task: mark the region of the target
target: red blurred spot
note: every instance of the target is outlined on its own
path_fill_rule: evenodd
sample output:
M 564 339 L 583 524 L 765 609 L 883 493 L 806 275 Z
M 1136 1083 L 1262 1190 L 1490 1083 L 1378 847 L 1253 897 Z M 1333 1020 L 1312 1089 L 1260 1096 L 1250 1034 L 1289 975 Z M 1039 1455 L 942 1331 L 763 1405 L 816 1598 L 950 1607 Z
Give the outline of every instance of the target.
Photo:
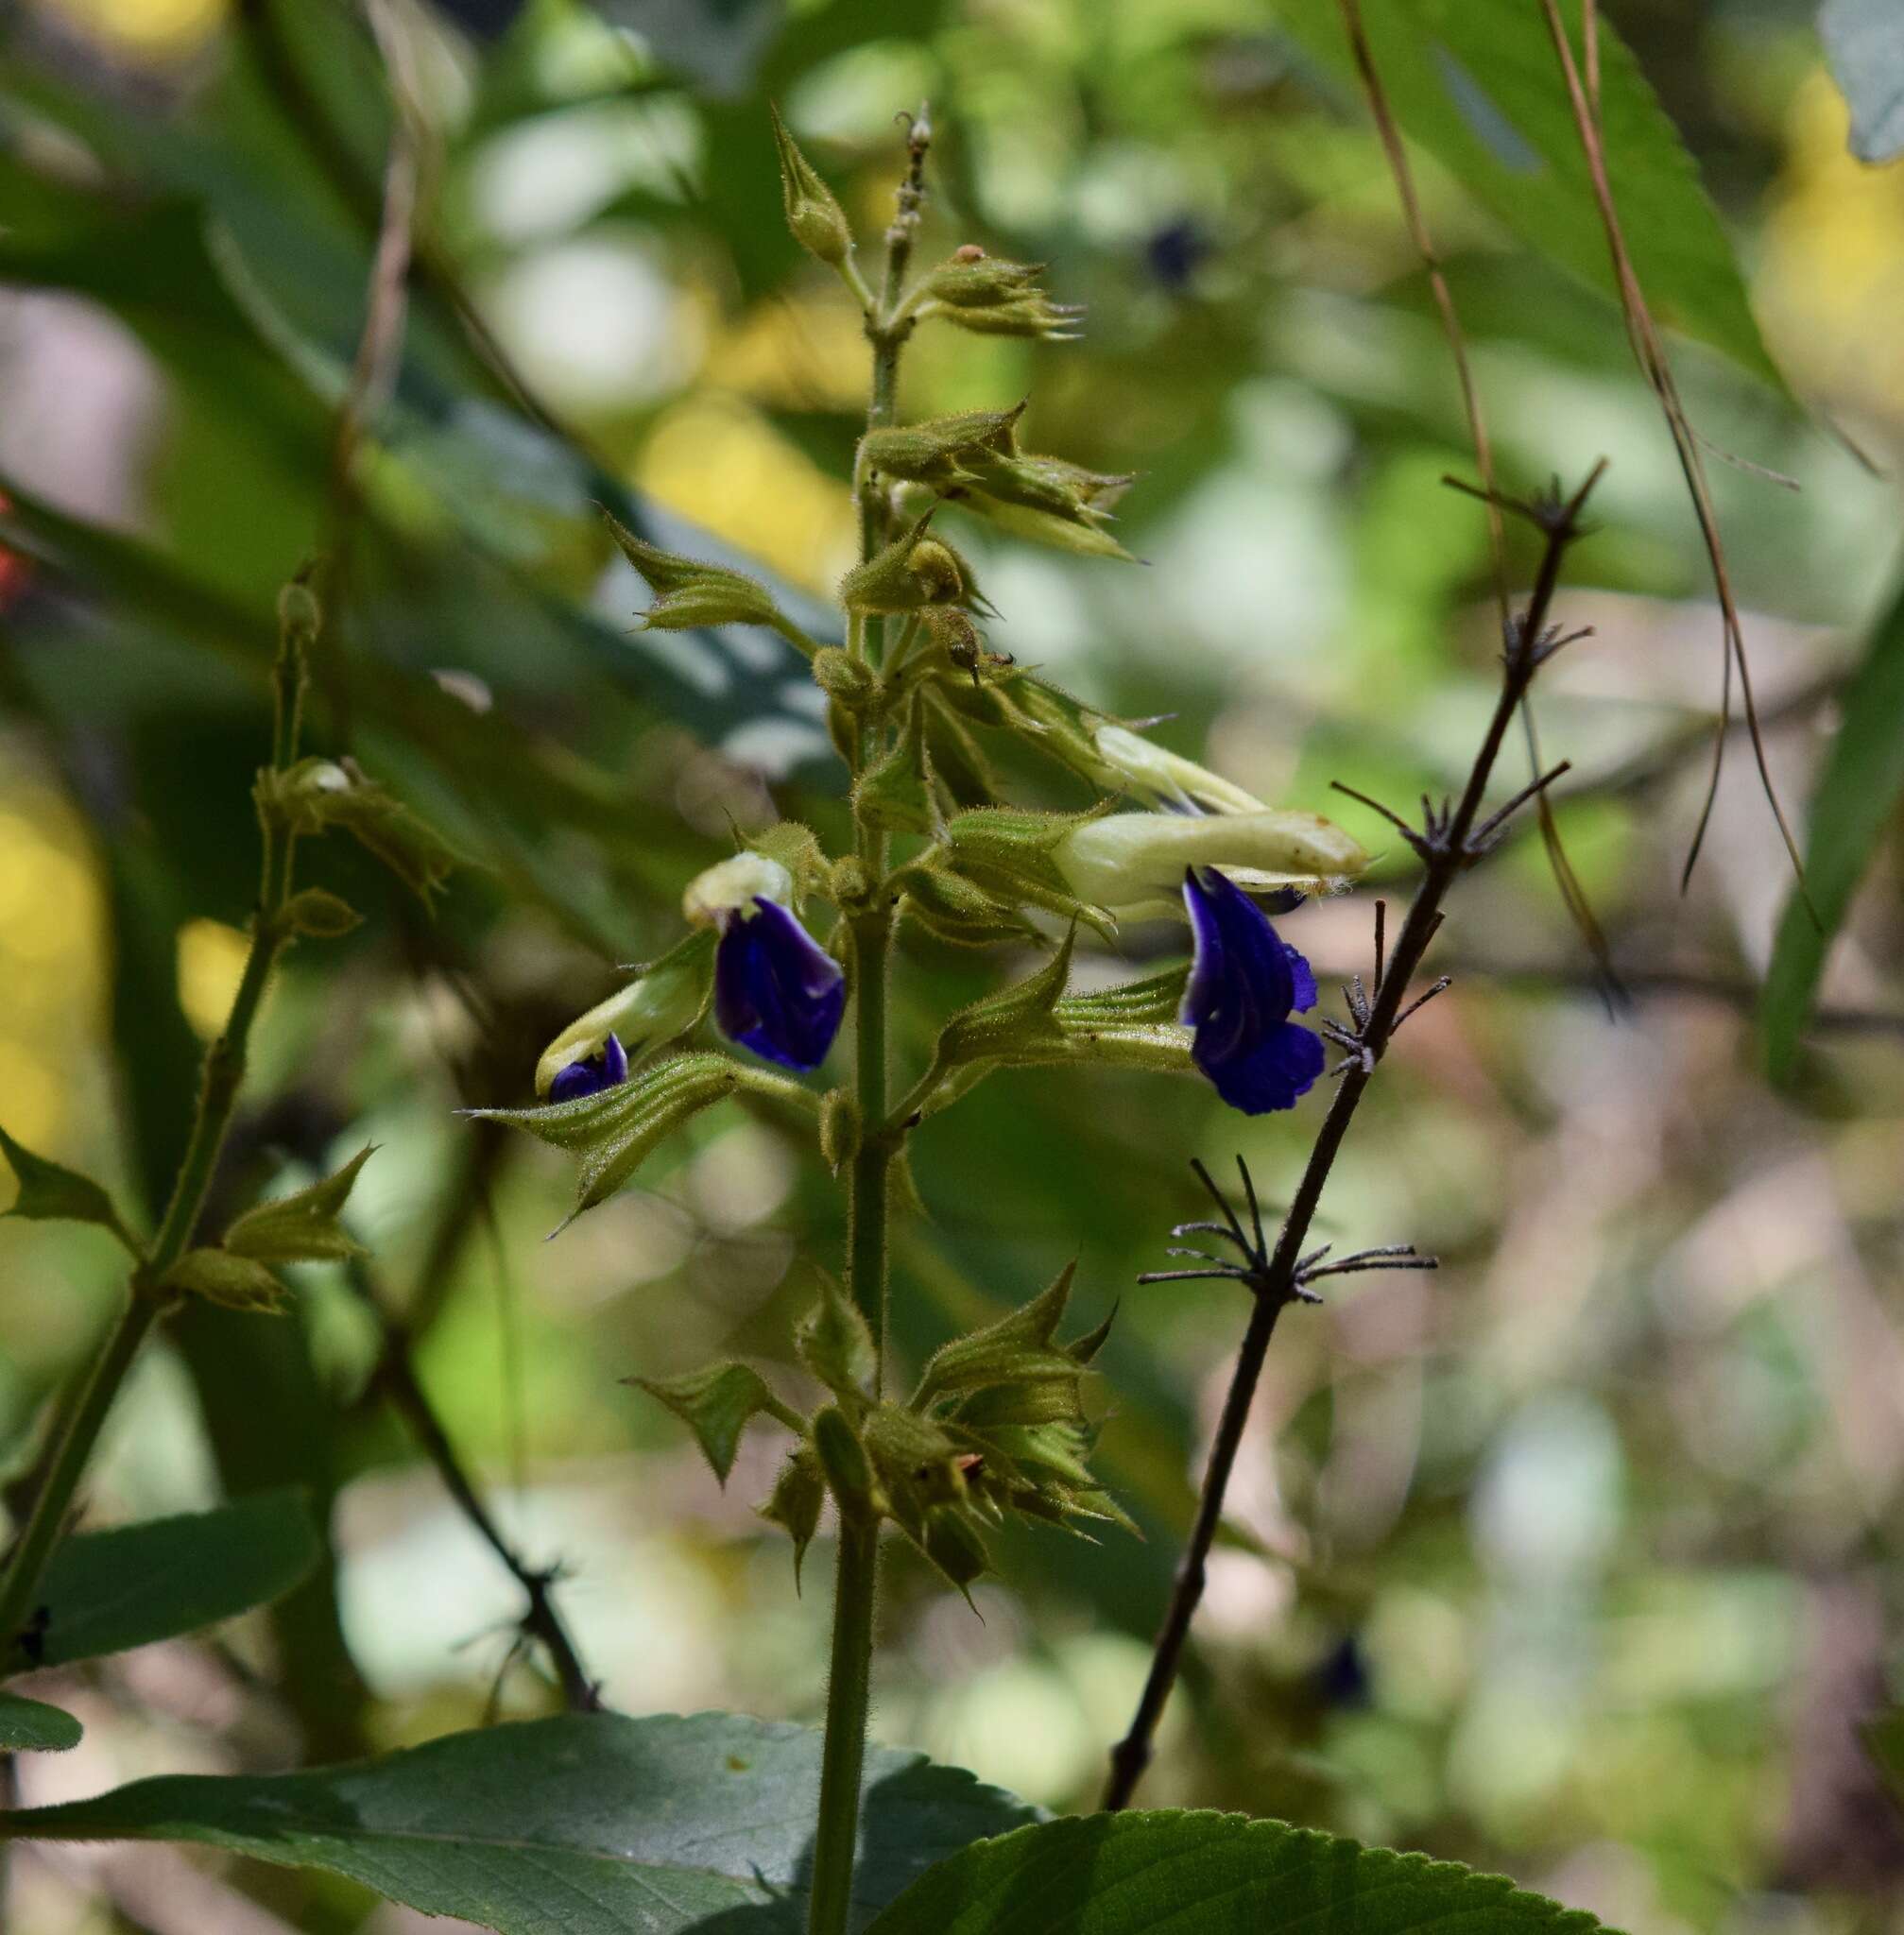
M 7 610 L 24 591 L 31 575 L 32 567 L 28 559 L 0 544 L 0 612 Z M 0 516 L 11 509 L 11 502 L 0 493 Z

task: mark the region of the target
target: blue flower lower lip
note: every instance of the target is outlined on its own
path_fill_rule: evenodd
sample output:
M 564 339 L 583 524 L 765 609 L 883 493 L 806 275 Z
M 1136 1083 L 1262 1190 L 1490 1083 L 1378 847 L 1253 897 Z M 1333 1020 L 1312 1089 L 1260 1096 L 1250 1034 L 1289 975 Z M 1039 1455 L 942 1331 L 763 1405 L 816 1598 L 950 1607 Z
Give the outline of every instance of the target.
M 1220 872 L 1186 870 L 1183 893 L 1194 941 L 1194 957 L 1179 1019 L 1194 1030 L 1192 1056 L 1228 1104 L 1251 1115 L 1289 1108 L 1312 1087 L 1325 1067 L 1325 1048 L 1316 1034 L 1289 1019 L 1292 1011 L 1313 1008 L 1318 995 L 1313 976 L 1303 955 L 1280 940 L 1264 913 Z
M 618 1037 L 611 1033 L 607 1038 L 600 1056 L 577 1060 L 558 1071 L 550 1086 L 549 1098 L 552 1103 L 564 1102 L 593 1094 L 619 1084 L 626 1078 L 628 1066 L 626 1054 Z
M 826 1056 L 840 1027 L 846 994 L 845 977 L 838 964 L 812 939 L 792 914 L 772 900 L 756 896 L 752 914 L 729 916 L 715 956 L 714 1012 L 718 1026 L 728 1037 L 780 1066 L 803 1071 L 817 1068 Z

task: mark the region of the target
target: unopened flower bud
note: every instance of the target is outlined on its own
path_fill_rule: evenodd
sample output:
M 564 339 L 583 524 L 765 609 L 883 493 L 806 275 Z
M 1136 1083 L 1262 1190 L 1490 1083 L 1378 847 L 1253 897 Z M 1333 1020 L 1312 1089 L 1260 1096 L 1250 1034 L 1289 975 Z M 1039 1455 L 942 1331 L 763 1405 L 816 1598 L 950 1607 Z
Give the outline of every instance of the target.
M 872 884 L 866 865 L 855 856 L 846 856 L 833 863 L 829 887 L 830 898 L 841 908 L 849 909 L 864 906 L 871 894 Z
M 795 143 L 777 108 L 770 106 L 774 136 L 780 159 L 786 220 L 791 232 L 802 248 L 828 265 L 838 266 L 850 255 L 853 238 L 842 208 L 834 196 Z
M 278 618 L 282 634 L 306 643 L 316 639 L 321 627 L 321 608 L 317 598 L 308 585 L 299 580 L 293 580 L 283 586 L 278 598 Z
M 849 711 L 859 711 L 871 696 L 876 680 L 869 667 L 839 646 L 821 647 L 812 662 L 812 674 L 815 680 L 829 696 Z
M 1167 813 L 1124 813 L 1090 819 L 1070 829 L 1053 851 L 1053 859 L 1078 899 L 1135 917 L 1182 913 L 1181 882 L 1187 866 L 1217 866 L 1241 887 L 1264 891 L 1287 887 L 1309 893 L 1334 891 L 1365 868 L 1369 856 L 1354 838 L 1327 819 L 1306 812 L 1266 809 L 1194 818 Z
M 1096 728 L 1092 741 L 1106 770 L 1106 781 L 1140 797 L 1149 805 L 1185 813 L 1242 814 L 1269 811 L 1264 802 L 1214 772 L 1120 726 L 1106 725 Z
M 861 1145 L 862 1124 L 857 1104 L 850 1089 L 840 1087 L 830 1091 L 822 1100 L 818 1126 L 818 1138 L 820 1152 L 831 1172 L 835 1174 L 857 1155 Z

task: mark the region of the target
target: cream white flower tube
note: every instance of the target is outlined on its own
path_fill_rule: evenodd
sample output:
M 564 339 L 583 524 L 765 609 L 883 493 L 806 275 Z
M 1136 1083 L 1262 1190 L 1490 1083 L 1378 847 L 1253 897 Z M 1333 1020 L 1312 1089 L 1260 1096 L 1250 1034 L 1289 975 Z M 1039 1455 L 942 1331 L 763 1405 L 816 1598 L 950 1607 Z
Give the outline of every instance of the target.
M 1094 745 L 1105 765 L 1107 781 L 1155 806 L 1179 813 L 1232 815 L 1268 812 L 1267 804 L 1220 775 L 1126 728 L 1112 725 L 1098 728 L 1093 736 Z
M 1195 817 L 1168 813 L 1130 813 L 1099 817 L 1074 826 L 1055 847 L 1052 857 L 1078 899 L 1133 919 L 1182 914 L 1181 885 L 1187 867 L 1216 866 L 1245 890 L 1294 889 L 1310 895 L 1339 891 L 1368 865 L 1368 854 L 1353 837 L 1322 816 L 1300 811 L 1264 808 L 1257 811 Z

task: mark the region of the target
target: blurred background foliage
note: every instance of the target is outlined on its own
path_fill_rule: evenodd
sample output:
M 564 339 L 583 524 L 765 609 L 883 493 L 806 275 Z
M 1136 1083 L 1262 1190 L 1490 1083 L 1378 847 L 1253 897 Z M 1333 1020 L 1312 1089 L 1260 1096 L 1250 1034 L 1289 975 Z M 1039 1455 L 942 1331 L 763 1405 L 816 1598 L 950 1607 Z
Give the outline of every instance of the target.
M 379 1144 L 352 1202 L 375 1261 L 300 1271 L 298 1315 L 276 1325 L 195 1310 L 140 1369 L 89 1490 L 96 1523 L 300 1482 L 326 1509 L 331 1569 L 270 1615 L 59 1680 L 85 1746 L 19 1772 L 34 1801 L 91 1792 L 137 1772 L 283 1766 L 540 1709 L 555 1695 L 512 1649 L 519 1587 L 478 1540 L 385 1401 L 377 1308 L 400 1315 L 434 1406 L 510 1538 L 562 1569 L 560 1603 L 611 1705 L 818 1711 L 825 1597 L 794 1593 L 784 1539 L 752 1517 L 776 1456 L 752 1439 L 723 1495 L 676 1425 L 616 1380 L 742 1352 L 769 1365 L 835 1253 L 838 1197 L 775 1123 L 725 1104 L 626 1193 L 545 1241 L 569 1179 L 548 1151 L 505 1146 L 452 1112 L 525 1098 L 537 1053 L 677 928 L 682 882 L 778 812 L 841 828 L 840 770 L 798 660 L 756 634 L 643 634 L 591 501 L 680 546 L 764 565 L 818 602 L 854 554 L 847 472 L 864 406 L 866 347 L 840 290 L 797 252 L 780 214 L 765 101 L 776 99 L 866 237 L 884 225 L 898 150 L 894 112 L 929 97 L 939 140 L 928 242 L 1047 262 L 1055 294 L 1090 306 L 1086 340 L 1069 348 L 924 333 L 907 356 L 908 417 L 1029 397 L 1029 440 L 1106 471 L 1138 471 L 1119 531 L 1142 566 L 1089 565 L 960 529 L 1003 615 L 991 642 L 1261 794 L 1330 812 L 1383 848 L 1335 778 L 1398 803 L 1465 769 L 1493 684 L 1485 521 L 1442 486 L 1471 471 L 1460 397 L 1381 150 L 1352 84 L 1259 0 L 24 0 L 0 27 L 0 1114 L 12 1133 L 151 1208 L 230 994 L 256 867 L 248 790 L 266 730 L 276 587 L 312 554 L 330 555 L 333 611 L 318 662 L 314 740 L 387 779 L 471 857 L 432 920 L 328 848 L 309 871 L 370 915 L 349 940 L 288 964 L 269 1005 L 221 1198 L 229 1207 Z M 1558 663 L 1539 699 L 1549 755 L 1575 762 L 1558 821 L 1632 1000 L 1610 1013 L 1532 838 L 1462 889 L 1441 945 L 1457 989 L 1412 1024 L 1325 1204 L 1325 1235 L 1358 1243 L 1410 1238 L 1444 1259 L 1438 1276 L 1353 1278 L 1278 1336 L 1151 1801 L 1242 1807 L 1501 1869 L 1637 1932 L 1890 1926 L 1904 1900 L 1904 1839 L 1858 1751 L 1852 1725 L 1882 1704 L 1895 1666 L 1904 1480 L 1904 994 L 1898 844 L 1884 840 L 1830 957 L 1814 1027 L 1782 1087 L 1766 1083 L 1751 1014 L 1790 877 L 1744 746 L 1735 735 L 1706 854 L 1679 893 L 1719 693 L 1718 616 L 1696 526 L 1617 308 L 1558 264 L 1596 262 L 1597 231 L 1540 243 L 1476 174 L 1416 153 L 1425 196 L 1511 489 L 1599 457 L 1603 530 L 1577 557 L 1562 614 L 1598 629 Z M 1144 1541 L 1008 1543 L 981 1618 L 901 1559 L 884 1607 L 878 1731 L 1059 1807 L 1088 1806 L 1129 1713 L 1242 1313 L 1227 1288 L 1132 1289 L 1193 1212 L 1190 1156 L 1246 1156 L 1272 1199 L 1303 1157 L 1315 1103 L 1257 1122 L 1225 1113 L 1201 1085 L 1003 1074 L 967 1109 L 934 1123 L 900 1258 L 898 1337 L 915 1358 L 1076 1258 L 1086 1316 L 1122 1300 L 1103 1365 L 1106 1469 Z M 1673 352 L 1713 484 L 1785 798 L 1799 811 L 1840 719 L 1832 702 L 1886 597 L 1904 442 L 1904 172 L 1855 161 L 1845 113 L 1799 0 L 1630 0 L 1606 7 L 1693 157 L 1741 266 L 1743 302 Z M 396 1930 L 403 1914 L 320 1877 L 72 1849 L 18 1858 L 9 1926 L 67 1930 Z M 107 1321 L 117 1255 L 96 1231 L 0 1226 L 0 1446 L 31 1466 L 44 1405 Z M 421 159 L 408 334 L 394 392 L 348 480 L 332 455 L 360 329 L 393 125 Z M 901 1014 L 915 1051 L 985 963 L 916 950 Z M 1369 895 L 1311 908 L 1291 925 L 1320 968 L 1365 965 Z M 1178 945 L 1135 929 L 1098 977 Z M 1466 110 L 1506 167 L 1518 136 Z

